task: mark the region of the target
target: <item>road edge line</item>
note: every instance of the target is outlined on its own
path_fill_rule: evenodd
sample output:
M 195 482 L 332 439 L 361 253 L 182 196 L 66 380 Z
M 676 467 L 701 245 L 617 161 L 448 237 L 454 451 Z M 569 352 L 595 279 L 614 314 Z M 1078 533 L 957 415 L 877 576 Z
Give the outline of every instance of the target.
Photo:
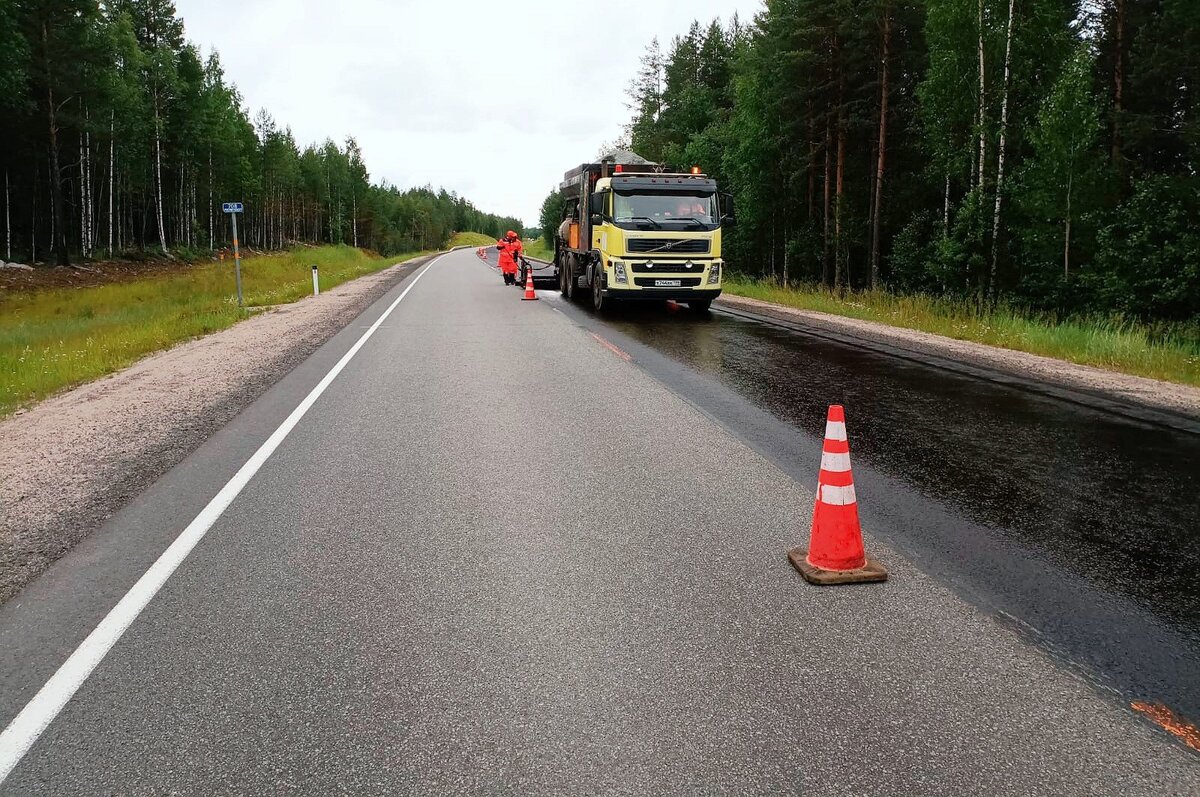
M 148 569 L 67 658 L 59 668 L 0 734 L 0 786 L 4 782 L 47 728 L 170 577 L 313 405 L 430 268 L 445 257 L 447 252 L 429 262 L 414 276 L 405 289 L 339 360 Z

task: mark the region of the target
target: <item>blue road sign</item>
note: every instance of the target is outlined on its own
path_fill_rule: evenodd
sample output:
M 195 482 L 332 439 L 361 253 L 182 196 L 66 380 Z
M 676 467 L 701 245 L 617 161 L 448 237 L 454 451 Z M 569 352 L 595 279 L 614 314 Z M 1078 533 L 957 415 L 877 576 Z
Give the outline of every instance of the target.
M 243 213 L 243 203 L 239 202 L 227 202 L 223 204 L 223 211 L 226 213 Z

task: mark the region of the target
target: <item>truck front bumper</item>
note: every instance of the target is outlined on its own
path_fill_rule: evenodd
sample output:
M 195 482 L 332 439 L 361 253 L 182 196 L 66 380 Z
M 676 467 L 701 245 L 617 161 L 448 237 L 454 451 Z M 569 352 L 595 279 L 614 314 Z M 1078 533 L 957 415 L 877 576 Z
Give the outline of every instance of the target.
M 690 301 L 715 300 L 722 292 L 721 288 L 661 288 L 643 287 L 635 289 L 624 288 L 610 283 L 603 293 L 605 297 L 620 300 L 672 300 L 684 302 Z

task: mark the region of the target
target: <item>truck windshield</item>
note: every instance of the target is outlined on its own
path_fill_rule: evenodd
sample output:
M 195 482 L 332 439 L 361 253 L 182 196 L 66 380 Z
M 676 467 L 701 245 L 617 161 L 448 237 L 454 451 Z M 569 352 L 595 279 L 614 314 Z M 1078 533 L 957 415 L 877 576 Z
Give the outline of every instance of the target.
M 627 193 L 617 192 L 614 197 L 613 220 L 618 226 L 635 229 L 646 228 L 715 229 L 718 223 L 718 209 L 714 193 Z

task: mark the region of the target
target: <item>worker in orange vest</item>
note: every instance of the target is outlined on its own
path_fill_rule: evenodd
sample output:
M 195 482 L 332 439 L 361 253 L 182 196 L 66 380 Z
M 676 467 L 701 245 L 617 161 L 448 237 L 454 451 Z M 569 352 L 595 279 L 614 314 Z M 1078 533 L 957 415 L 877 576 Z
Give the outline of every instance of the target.
M 517 284 L 516 276 L 518 269 L 518 259 L 523 251 L 523 245 L 515 232 L 510 230 L 506 233 L 505 237 L 498 241 L 496 248 L 500 251 L 499 262 L 505 284 L 510 285 Z

